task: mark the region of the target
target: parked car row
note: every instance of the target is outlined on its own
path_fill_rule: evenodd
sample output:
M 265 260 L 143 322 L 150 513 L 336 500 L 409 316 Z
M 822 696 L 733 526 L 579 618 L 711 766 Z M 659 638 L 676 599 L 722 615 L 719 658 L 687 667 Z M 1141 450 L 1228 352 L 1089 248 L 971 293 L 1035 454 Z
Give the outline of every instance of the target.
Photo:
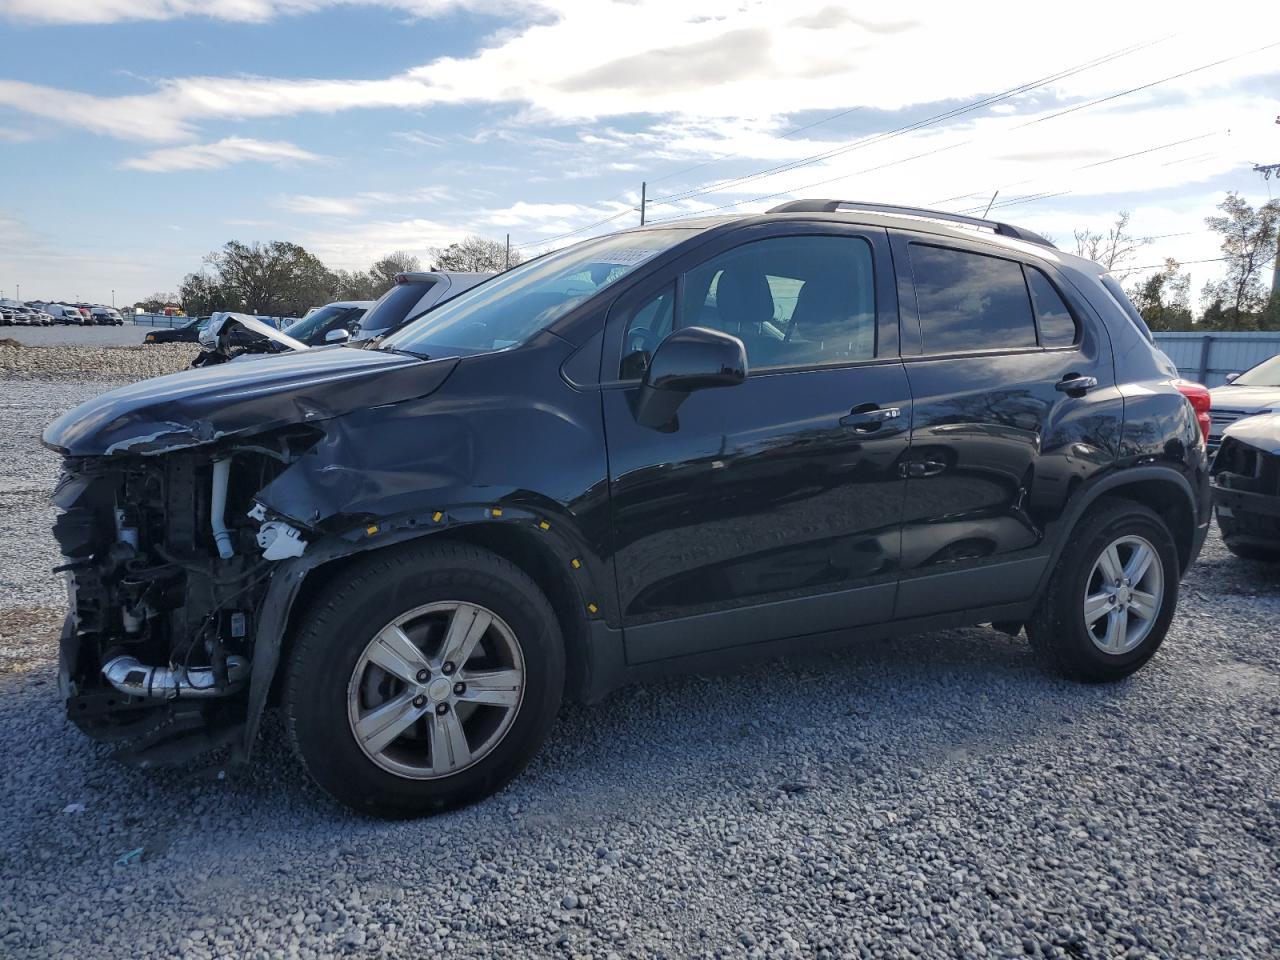
M 47 326 L 59 324 L 88 326 L 93 325 L 124 325 L 123 316 L 113 307 L 83 303 L 76 304 L 61 302 L 0 300 L 0 326 Z
M 376 301 L 337 301 L 309 311 L 306 316 L 278 328 L 267 318 L 232 312 L 214 314 L 210 317 L 195 317 L 178 326 L 153 330 L 146 335 L 143 343 L 201 342 L 205 349 L 192 366 L 203 366 L 236 358 L 351 343 L 365 343 L 389 334 L 415 320 L 437 305 L 489 279 L 490 273 L 412 272 L 397 275 L 395 285 Z

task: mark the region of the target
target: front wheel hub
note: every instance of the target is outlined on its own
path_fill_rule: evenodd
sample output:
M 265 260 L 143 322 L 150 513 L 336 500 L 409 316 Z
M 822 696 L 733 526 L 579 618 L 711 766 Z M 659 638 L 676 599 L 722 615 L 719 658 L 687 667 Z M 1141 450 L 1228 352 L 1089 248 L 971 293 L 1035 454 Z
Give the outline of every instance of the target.
M 428 604 L 402 614 L 373 635 L 355 663 L 347 689 L 348 718 L 353 736 L 366 756 L 384 770 L 409 779 L 435 779 L 452 775 L 487 757 L 509 731 L 520 708 L 525 686 L 525 665 L 522 649 L 513 631 L 494 611 L 470 602 L 448 601 Z

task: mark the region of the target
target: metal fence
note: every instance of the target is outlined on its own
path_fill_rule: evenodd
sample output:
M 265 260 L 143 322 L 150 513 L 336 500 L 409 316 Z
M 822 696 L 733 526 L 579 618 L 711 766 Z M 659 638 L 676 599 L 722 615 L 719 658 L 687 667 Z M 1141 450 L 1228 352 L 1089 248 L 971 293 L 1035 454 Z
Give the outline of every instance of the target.
M 137 313 L 133 315 L 133 324 L 154 327 L 174 327 L 186 324 L 193 318 L 188 316 L 171 316 L 160 314 Z M 282 329 L 299 318 L 293 317 L 269 316 L 259 315 L 258 319 L 274 326 L 278 329 Z M 130 316 L 126 314 L 126 319 Z
M 1233 332 L 1211 333 L 1181 332 L 1154 332 L 1155 343 L 1172 359 L 1183 377 L 1214 387 L 1226 383 L 1226 374 L 1234 372 L 1242 372 L 1262 361 L 1280 353 L 1280 331 L 1264 332 Z

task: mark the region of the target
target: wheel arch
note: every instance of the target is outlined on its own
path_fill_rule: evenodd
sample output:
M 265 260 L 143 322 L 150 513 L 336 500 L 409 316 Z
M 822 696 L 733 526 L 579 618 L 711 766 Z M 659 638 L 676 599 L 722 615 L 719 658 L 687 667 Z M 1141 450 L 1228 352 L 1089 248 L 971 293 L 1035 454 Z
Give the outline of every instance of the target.
M 1105 498 L 1129 500 L 1151 508 L 1163 519 L 1169 529 L 1178 551 L 1180 567 L 1183 574 L 1195 557 L 1198 516 L 1194 492 L 1188 479 L 1176 468 L 1156 465 L 1143 465 L 1122 469 L 1079 492 L 1062 528 L 1065 533 L 1060 537 L 1044 575 L 1046 582 L 1054 569 L 1069 539 L 1088 510 Z
M 489 519 L 458 524 L 439 529 L 425 529 L 410 537 L 402 537 L 335 556 L 305 570 L 299 587 L 289 604 L 280 633 L 278 653 L 271 669 L 269 703 L 279 703 L 282 672 L 278 667 L 289 656 L 297 628 L 304 613 L 349 567 L 385 550 L 420 544 L 428 541 L 464 543 L 486 549 L 514 564 L 533 580 L 551 604 L 565 642 L 566 666 L 566 695 L 578 698 L 588 687 L 592 674 L 587 609 L 590 601 L 574 573 L 574 556 L 561 556 L 572 552 L 535 522 Z M 579 560 L 578 574 L 587 572 Z

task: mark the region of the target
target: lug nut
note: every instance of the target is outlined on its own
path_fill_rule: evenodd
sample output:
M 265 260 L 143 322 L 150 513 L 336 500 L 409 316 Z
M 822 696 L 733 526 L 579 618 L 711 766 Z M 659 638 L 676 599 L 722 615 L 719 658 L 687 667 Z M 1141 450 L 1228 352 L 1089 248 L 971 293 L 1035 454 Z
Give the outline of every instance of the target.
M 443 716 L 449 711 L 449 707 L 447 703 L 441 702 L 435 708 L 437 715 Z
M 417 671 L 416 680 L 421 683 L 425 682 L 429 679 L 430 675 L 429 671 L 425 669 Z
M 426 696 L 420 695 L 415 697 L 412 702 L 414 707 L 422 707 L 426 702 Z
M 461 695 L 465 693 L 466 689 L 466 685 L 462 682 L 454 683 L 453 691 L 455 695 Z
M 451 662 L 447 662 L 443 664 L 442 671 L 445 675 L 452 675 L 455 671 L 455 665 Z

